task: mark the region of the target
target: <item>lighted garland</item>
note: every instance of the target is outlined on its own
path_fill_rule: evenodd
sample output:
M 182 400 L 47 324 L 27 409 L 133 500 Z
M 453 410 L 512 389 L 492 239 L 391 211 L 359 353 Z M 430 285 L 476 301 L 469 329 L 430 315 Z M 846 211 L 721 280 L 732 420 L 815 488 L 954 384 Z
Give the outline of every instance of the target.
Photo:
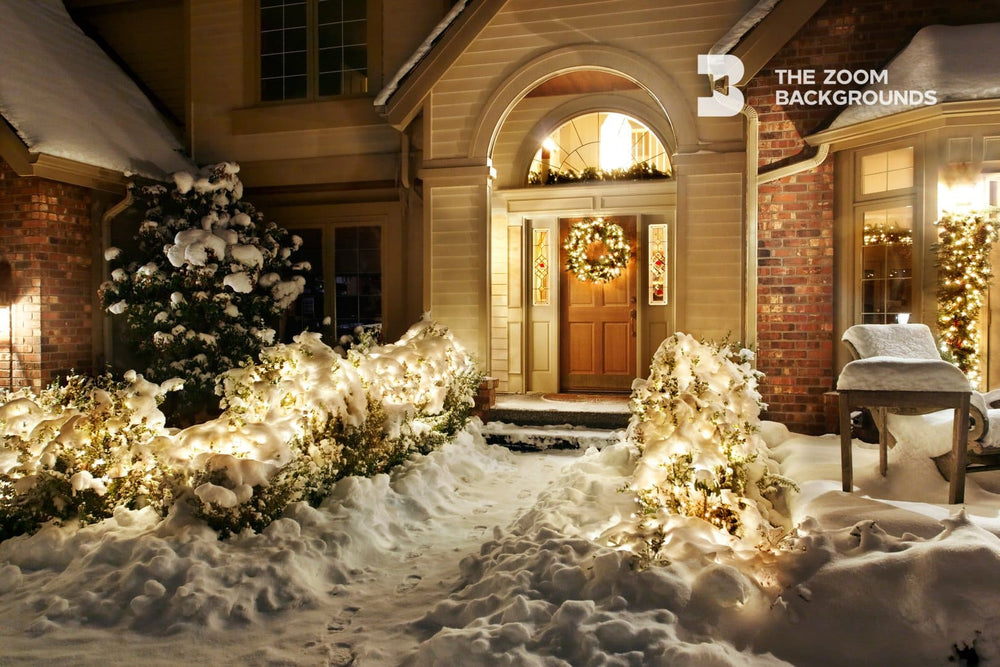
M 974 386 L 979 386 L 980 338 L 978 321 L 987 288 L 992 278 L 990 255 L 992 244 L 998 240 L 998 230 L 984 212 L 971 212 L 964 214 L 945 213 L 936 224 L 939 228 L 939 241 L 936 245 L 938 277 L 937 295 L 938 305 L 938 319 L 942 351 L 950 354 L 959 368 L 965 372 Z
M 614 222 L 600 218 L 586 218 L 582 221 L 575 223 L 570 227 L 564 246 L 567 253 L 566 269 L 583 282 L 606 283 L 619 277 L 628 264 L 631 257 L 631 250 L 622 227 Z M 591 247 L 598 244 L 602 246 L 602 254 L 591 258 Z

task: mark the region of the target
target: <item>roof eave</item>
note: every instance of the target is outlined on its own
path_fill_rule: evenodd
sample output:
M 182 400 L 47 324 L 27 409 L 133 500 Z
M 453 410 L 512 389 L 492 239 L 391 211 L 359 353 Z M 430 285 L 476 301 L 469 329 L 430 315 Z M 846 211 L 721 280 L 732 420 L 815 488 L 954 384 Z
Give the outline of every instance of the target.
M 826 0 L 787 0 L 778 3 L 766 16 L 746 33 L 728 53 L 739 57 L 744 67 L 744 75 L 740 84 L 744 84 L 756 75 L 794 36 L 826 2 Z
M 402 80 L 383 105 L 376 108 L 395 129 L 402 131 L 419 112 L 426 97 L 452 64 L 463 52 L 499 10 L 506 4 L 507 0 L 480 0 L 469 5 L 441 35 L 426 54 Z
M 945 102 L 931 106 L 925 106 L 840 127 L 819 131 L 804 138 L 811 147 L 828 143 L 833 151 L 849 149 L 944 127 L 969 125 L 1000 124 L 1000 99 L 985 99 Z
M 0 156 L 13 170 L 18 176 L 42 178 L 59 182 L 112 193 L 118 195 L 125 195 L 127 180 L 123 173 L 57 156 L 29 151 L 23 142 L 6 123 L 0 121 Z

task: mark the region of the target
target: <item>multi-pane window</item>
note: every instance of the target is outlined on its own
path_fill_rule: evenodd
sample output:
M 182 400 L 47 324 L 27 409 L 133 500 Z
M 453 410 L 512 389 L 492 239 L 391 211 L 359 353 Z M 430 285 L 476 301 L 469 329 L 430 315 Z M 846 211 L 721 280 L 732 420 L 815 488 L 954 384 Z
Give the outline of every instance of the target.
M 336 288 L 335 311 L 335 328 L 337 336 L 353 335 L 359 326 L 377 332 L 381 329 L 382 315 L 381 228 L 377 226 L 337 227 L 334 233 L 334 277 Z
M 860 322 L 873 324 L 905 322 L 917 308 L 918 295 L 913 289 L 915 269 L 919 266 L 920 236 L 915 213 L 915 149 L 911 145 L 857 155 L 856 218 L 861 232 L 859 298 Z
M 896 190 L 907 189 L 913 187 L 914 150 L 912 146 L 898 149 L 866 155 L 861 158 L 862 184 L 862 195 L 869 195 Z
M 655 134 L 647 127 L 636 119 L 615 112 L 593 112 L 578 116 L 566 122 L 545 138 L 535 155 L 529 170 L 528 181 L 532 184 L 558 183 L 581 179 L 585 180 L 605 174 L 625 174 L 631 171 L 646 176 L 667 177 L 672 169 L 667 151 Z
M 367 0 L 260 0 L 259 22 L 260 28 L 259 56 L 260 76 L 260 100 L 267 101 L 305 99 L 337 95 L 365 93 L 368 89 L 367 21 Z
M 862 283 L 862 322 L 868 324 L 896 323 L 906 321 L 913 310 L 912 286 L 913 282 L 913 206 L 899 206 L 890 208 L 867 210 L 863 212 Z

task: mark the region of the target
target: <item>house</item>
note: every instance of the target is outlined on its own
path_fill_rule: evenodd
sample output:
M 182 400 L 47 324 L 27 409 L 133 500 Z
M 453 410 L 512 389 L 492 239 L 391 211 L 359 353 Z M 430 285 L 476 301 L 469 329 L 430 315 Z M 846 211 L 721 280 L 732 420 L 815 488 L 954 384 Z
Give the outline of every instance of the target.
M 648 366 L 660 340 L 676 329 L 719 340 L 727 336 L 756 348 L 770 418 L 812 433 L 825 429 L 824 394 L 832 389 L 842 357 L 838 334 L 852 323 L 908 315 L 914 321 L 935 321 L 934 221 L 940 210 L 939 189 L 958 172 L 979 184 L 1000 156 L 1000 90 L 969 101 L 968 88 L 930 104 L 863 115 L 807 90 L 861 91 L 912 72 L 939 46 L 961 49 L 965 39 L 919 32 L 929 25 L 968 26 L 1000 21 L 996 2 L 833 0 L 600 1 L 556 0 L 65 0 L 66 11 L 137 81 L 166 124 L 176 123 L 188 159 L 198 164 L 238 161 L 248 200 L 301 237 L 315 276 L 290 318 L 290 331 L 331 319 L 338 334 L 360 324 L 379 325 L 390 340 L 426 310 L 453 330 L 507 392 L 624 391 Z M 621 278 L 595 285 L 565 270 L 565 235 L 594 227 L 599 218 L 625 233 L 631 253 Z M 122 218 L 90 211 L 89 262 L 91 286 L 99 279 L 98 249 L 130 232 Z M 0 146 L 5 171 L 36 184 L 65 182 L 44 173 L 24 173 L 24 160 L 45 152 L 9 135 Z M 39 381 L 68 363 L 48 363 L 46 349 L 16 337 L 13 362 Z M 0 233 L 28 238 L 29 225 L 4 213 L 13 195 L 0 191 Z M 1000 332 L 988 330 L 987 369 L 992 380 L 1000 373 Z M 865 229 L 880 225 L 908 243 L 866 243 Z M 809 84 L 803 70 L 835 70 L 833 85 Z M 37 248 L 9 250 L 16 277 Z M 89 292 L 65 299 L 90 300 L 91 331 L 105 331 Z M 111 351 L 91 332 L 93 365 Z M 578 245 L 584 263 L 600 254 L 601 243 Z M 114 196 L 87 194 L 102 212 L 115 206 Z M 40 293 L 38 317 L 54 317 Z M 20 295 L 15 307 L 26 309 L 31 297 Z M 104 167 L 118 184 L 123 170 Z M 0 112 L 9 119 L 0 86 Z M 876 272 L 892 263 L 893 276 Z

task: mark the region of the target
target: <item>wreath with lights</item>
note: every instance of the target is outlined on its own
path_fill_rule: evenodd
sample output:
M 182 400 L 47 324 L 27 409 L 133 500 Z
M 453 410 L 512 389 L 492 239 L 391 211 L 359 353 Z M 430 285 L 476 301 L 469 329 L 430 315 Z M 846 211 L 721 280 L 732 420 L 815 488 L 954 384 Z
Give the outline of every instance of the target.
M 567 253 L 566 269 L 583 282 L 606 283 L 619 277 L 628 264 L 631 257 L 631 250 L 622 227 L 612 221 L 601 218 L 586 218 L 571 225 L 563 247 Z M 597 253 L 593 253 L 593 247 L 602 246 Z

